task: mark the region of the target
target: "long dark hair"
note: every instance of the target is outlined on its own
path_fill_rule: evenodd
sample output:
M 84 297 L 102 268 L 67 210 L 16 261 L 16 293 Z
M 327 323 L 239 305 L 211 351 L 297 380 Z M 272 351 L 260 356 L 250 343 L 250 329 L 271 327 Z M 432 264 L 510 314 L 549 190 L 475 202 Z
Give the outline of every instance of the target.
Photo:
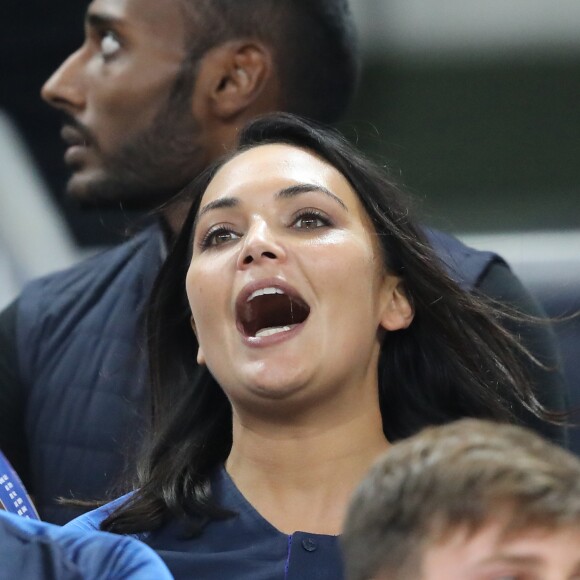
M 219 168 L 243 150 L 269 143 L 284 143 L 310 150 L 338 169 L 352 185 L 371 219 L 380 242 L 386 269 L 402 279 L 416 315 L 408 329 L 385 334 L 379 362 L 379 395 L 385 435 L 391 441 L 411 435 L 427 425 L 442 424 L 465 416 L 514 422 L 513 401 L 539 418 L 549 416 L 536 398 L 521 363 L 525 351 L 516 338 L 502 327 L 501 316 L 510 316 L 463 290 L 448 276 L 410 213 L 408 201 L 383 171 L 371 163 L 336 132 L 286 114 L 274 114 L 251 122 L 241 134 L 237 150 L 205 171 L 181 193 L 182 197 L 193 200 L 191 210 L 157 281 L 151 300 L 148 324 L 152 411 L 152 435 L 139 467 L 137 489 L 130 500 L 103 522 L 102 529 L 123 533 L 133 533 L 156 529 L 170 518 L 183 518 L 199 531 L 207 520 L 228 515 L 212 502 L 209 478 L 216 467 L 227 459 L 232 443 L 231 407 L 224 393 L 207 369 L 196 364 L 197 342 L 190 326 L 190 310 L 185 291 L 185 278 L 191 257 L 193 228 L 203 193 Z

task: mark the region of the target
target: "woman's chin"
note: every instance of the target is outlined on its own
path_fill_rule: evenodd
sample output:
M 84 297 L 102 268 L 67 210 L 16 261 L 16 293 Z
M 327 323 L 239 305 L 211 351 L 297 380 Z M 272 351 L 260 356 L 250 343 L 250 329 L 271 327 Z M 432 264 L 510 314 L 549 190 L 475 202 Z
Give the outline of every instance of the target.
M 247 376 L 236 387 L 225 390 L 234 407 L 246 409 L 247 412 L 261 415 L 265 412 L 272 420 L 278 416 L 287 418 L 305 405 L 312 389 L 309 381 L 299 369 L 290 369 L 285 373 L 278 368 L 274 371 Z
M 256 380 L 249 384 L 247 388 L 248 392 L 253 396 L 262 398 L 268 400 L 280 401 L 292 398 L 296 396 L 303 391 L 306 386 L 306 381 L 296 376 L 275 377 L 270 376 L 263 379 L 265 380 Z

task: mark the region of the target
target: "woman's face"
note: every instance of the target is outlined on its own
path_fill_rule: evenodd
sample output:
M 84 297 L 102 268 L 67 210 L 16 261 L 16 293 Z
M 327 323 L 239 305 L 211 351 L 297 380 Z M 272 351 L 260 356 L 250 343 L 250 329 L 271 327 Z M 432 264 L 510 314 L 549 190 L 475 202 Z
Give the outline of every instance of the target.
M 207 366 L 232 402 L 275 400 L 309 401 L 328 392 L 356 390 L 367 386 L 375 390 L 381 327 L 392 330 L 409 325 L 413 313 L 395 277 L 385 272 L 374 230 L 358 198 L 346 179 L 332 166 L 306 150 L 283 144 L 268 144 L 243 152 L 220 168 L 203 195 L 194 234 L 193 255 L 185 283 L 199 345 L 198 361 Z

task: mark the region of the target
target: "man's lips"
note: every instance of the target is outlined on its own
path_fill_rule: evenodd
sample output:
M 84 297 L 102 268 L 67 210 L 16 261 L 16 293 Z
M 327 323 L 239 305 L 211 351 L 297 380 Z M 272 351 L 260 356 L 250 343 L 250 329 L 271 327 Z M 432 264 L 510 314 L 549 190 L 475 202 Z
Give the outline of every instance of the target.
M 89 145 L 89 140 L 82 130 L 81 131 L 73 126 L 69 125 L 65 125 L 61 130 L 61 137 L 69 147 L 78 146 L 83 146 L 85 147 Z
M 80 130 L 73 126 L 69 125 L 64 125 L 61 131 L 61 136 L 62 138 L 68 146 L 64 157 L 66 164 L 74 166 L 79 165 L 84 161 L 87 149 L 90 145 L 90 139 L 88 139 L 84 131 Z

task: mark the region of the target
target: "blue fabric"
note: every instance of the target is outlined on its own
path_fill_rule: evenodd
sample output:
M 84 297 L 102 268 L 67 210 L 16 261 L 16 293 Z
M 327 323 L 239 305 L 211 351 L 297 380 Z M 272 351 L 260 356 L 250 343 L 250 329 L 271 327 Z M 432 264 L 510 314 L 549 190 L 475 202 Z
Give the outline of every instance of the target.
M 107 579 L 124 580 L 161 580 L 170 579 L 171 575 L 164 564 L 152 550 L 139 541 L 129 538 L 101 532 L 81 532 L 21 517 L 0 511 L 0 577 L 9 579 L 44 580 L 103 580 Z
M 157 226 L 144 231 L 128 242 L 94 257 L 70 269 L 35 281 L 26 287 L 18 300 L 17 340 L 20 374 L 26 389 L 26 432 L 29 448 L 32 479 L 30 490 L 42 519 L 56 523 L 64 523 L 82 512 L 57 503 L 57 497 L 75 497 L 83 499 L 100 499 L 119 476 L 132 447 L 139 442 L 144 423 L 141 412 L 144 406 L 146 369 L 142 317 L 156 275 L 162 263 L 162 234 Z
M 175 522 L 171 522 L 156 532 L 141 536 L 142 540 L 158 552 L 176 579 L 202 579 L 271 580 L 341 580 L 343 576 L 342 561 L 338 536 L 329 536 L 298 531 L 289 535 L 280 532 L 262 517 L 247 501 L 235 485 L 224 468 L 219 468 L 211 481 L 214 497 L 218 505 L 236 513 L 231 519 L 213 521 L 206 526 L 200 536 L 190 539 L 183 539 L 183 529 Z M 98 529 L 101 522 L 113 508 L 109 504 L 69 522 L 65 528 L 81 530 Z
M 480 280 L 491 265 L 495 263 L 505 264 L 504 260 L 494 252 L 481 251 L 467 246 L 453 236 L 433 229 L 425 228 L 424 232 L 430 244 L 437 254 L 449 276 L 465 291 L 470 292 L 479 285 Z
M 19 477 L 1 450 L 0 452 L 0 509 L 25 517 L 35 519 L 40 519 L 35 507 Z

